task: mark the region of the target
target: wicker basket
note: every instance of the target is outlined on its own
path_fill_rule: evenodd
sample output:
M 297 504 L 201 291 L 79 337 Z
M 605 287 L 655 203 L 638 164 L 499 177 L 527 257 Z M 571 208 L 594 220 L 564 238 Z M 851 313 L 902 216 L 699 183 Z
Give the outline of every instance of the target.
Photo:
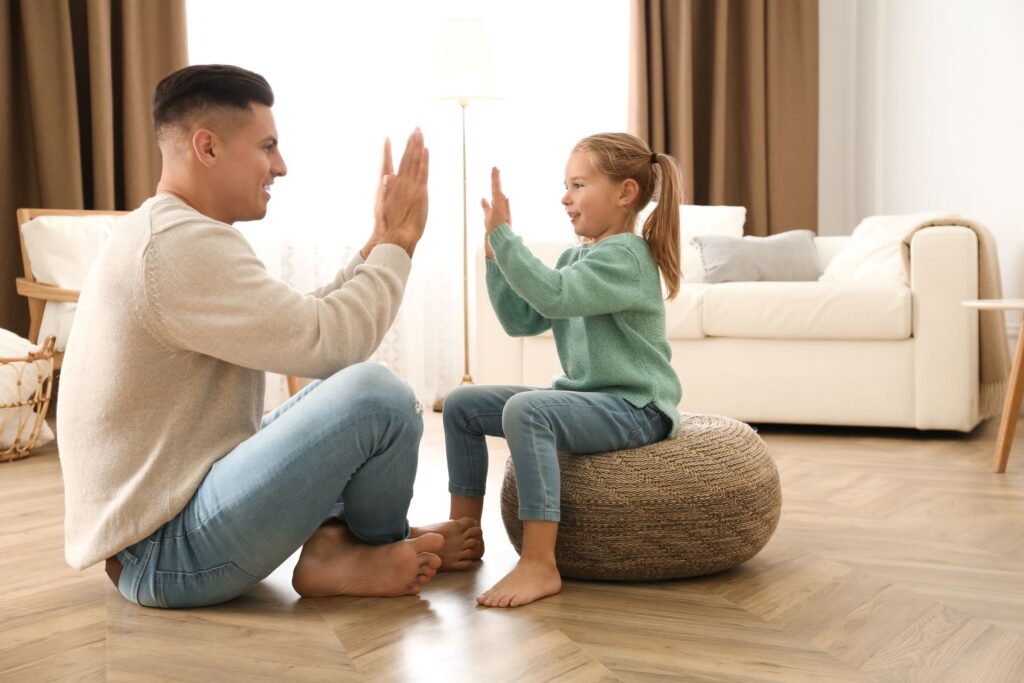
M 557 566 L 564 577 L 604 580 L 651 580 L 690 577 L 722 571 L 742 563 L 754 556 L 770 539 L 780 518 L 781 496 L 779 474 L 764 442 L 749 425 L 719 415 L 683 414 L 676 438 L 640 448 L 593 455 L 559 455 L 561 474 L 561 520 L 556 548 Z M 508 459 L 501 495 L 501 513 L 509 538 L 518 553 L 522 548 L 523 524 L 518 518 L 518 498 L 512 458 Z
M 6 430 L 13 420 L 16 426 L 14 442 L 7 448 L 0 450 L 0 462 L 6 462 L 30 456 L 46 417 L 51 396 L 53 380 L 53 358 L 55 337 L 49 336 L 39 350 L 21 358 L 0 358 L 0 375 L 14 375 L 16 389 L 13 401 L 0 403 L 0 431 Z M 35 388 L 26 395 L 21 394 L 31 372 L 35 374 Z

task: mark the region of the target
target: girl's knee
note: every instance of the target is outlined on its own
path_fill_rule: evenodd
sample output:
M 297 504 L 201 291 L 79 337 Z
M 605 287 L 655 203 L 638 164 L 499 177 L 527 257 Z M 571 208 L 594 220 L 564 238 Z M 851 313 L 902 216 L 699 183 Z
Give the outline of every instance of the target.
M 502 415 L 502 424 L 506 431 L 513 430 L 517 427 L 535 421 L 542 412 L 542 407 L 545 402 L 544 392 L 539 390 L 534 392 L 526 392 L 514 395 L 506 403 Z
M 454 388 L 445 395 L 443 406 L 443 418 L 447 419 L 452 416 L 463 413 L 475 403 L 476 387 L 472 385 L 462 385 Z
M 470 417 L 478 413 L 490 395 L 490 390 L 488 386 L 462 385 L 456 387 L 445 395 L 443 409 L 442 418 L 445 425 L 461 425 Z

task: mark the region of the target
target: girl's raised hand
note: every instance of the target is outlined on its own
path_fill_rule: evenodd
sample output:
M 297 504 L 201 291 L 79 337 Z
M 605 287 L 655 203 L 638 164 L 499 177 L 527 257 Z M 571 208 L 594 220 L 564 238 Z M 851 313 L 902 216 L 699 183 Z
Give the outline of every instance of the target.
M 509 200 L 503 193 L 501 187 L 500 171 L 496 167 L 492 167 L 491 176 L 491 186 L 492 196 L 490 204 L 485 197 L 480 200 L 484 213 L 486 231 L 489 233 L 501 224 L 510 223 L 511 219 Z

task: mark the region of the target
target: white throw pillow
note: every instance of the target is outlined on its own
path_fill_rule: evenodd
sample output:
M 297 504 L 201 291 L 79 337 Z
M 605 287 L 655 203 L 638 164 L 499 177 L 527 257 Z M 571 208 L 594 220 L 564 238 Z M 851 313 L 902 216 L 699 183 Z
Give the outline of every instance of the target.
M 689 205 L 680 205 L 680 235 L 682 251 L 683 282 L 704 282 L 704 273 L 699 247 L 691 242 L 693 237 L 705 235 L 719 235 L 735 237 L 742 237 L 746 213 L 746 207 Z M 652 202 L 638 215 L 638 232 L 646 218 L 653 210 L 657 204 Z
M 93 216 L 40 216 L 22 225 L 22 230 L 26 249 L 35 279 L 39 282 L 77 291 L 81 290 L 89 270 L 107 239 L 118 216 L 97 215 Z M 64 351 L 76 307 L 74 303 L 47 302 L 41 324 L 39 340 L 53 334 L 57 339 L 55 349 L 59 352 Z
M 26 362 L 0 363 L 0 404 L 7 404 L 26 399 L 31 396 L 38 386 L 38 370 L 31 364 Z M 30 407 L 24 406 L 0 409 L 0 449 L 10 448 L 19 433 L 19 425 L 26 424 L 21 436 L 25 438 L 35 416 Z M 29 353 L 37 351 L 39 347 L 9 331 L 0 328 L 0 358 L 10 359 L 26 357 Z M 44 421 L 36 442 L 37 447 L 54 440 L 54 433 Z
M 949 213 L 922 213 L 910 215 L 873 216 L 863 219 L 854 230 L 848 242 L 828 264 L 819 280 L 824 281 L 893 281 L 909 285 L 909 279 L 903 254 L 903 241 L 908 233 L 907 226 L 931 216 L 948 217 Z
M 35 279 L 39 282 L 74 290 L 81 290 L 89 270 L 107 239 L 119 216 L 94 216 L 40 216 L 26 223 L 22 227 L 25 244 Z

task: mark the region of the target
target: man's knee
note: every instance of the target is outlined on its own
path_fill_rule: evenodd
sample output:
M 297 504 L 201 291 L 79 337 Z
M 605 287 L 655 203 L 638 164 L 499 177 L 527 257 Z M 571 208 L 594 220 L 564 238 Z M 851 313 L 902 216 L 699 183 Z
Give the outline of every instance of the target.
M 347 368 L 336 375 L 340 380 L 345 381 L 350 390 L 354 388 L 363 413 L 384 413 L 420 422 L 422 418 L 422 408 L 410 386 L 398 377 L 389 369 L 381 364 L 366 362 Z

